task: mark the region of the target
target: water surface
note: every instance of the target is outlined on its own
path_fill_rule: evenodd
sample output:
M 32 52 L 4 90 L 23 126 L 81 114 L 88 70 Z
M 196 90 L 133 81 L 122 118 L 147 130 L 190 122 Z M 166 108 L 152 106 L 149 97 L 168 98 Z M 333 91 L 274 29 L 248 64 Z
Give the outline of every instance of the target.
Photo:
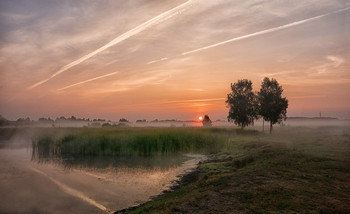
M 49 160 L 32 158 L 31 149 L 27 146 L 12 147 L 3 145 L 0 149 L 0 190 L 2 197 L 0 204 L 0 213 L 109 213 L 148 201 L 151 197 L 159 194 L 170 187 L 179 178 L 178 176 L 185 173 L 194 168 L 204 156 L 181 156 L 146 158 L 135 158 L 131 159 L 125 158 L 92 158 Z

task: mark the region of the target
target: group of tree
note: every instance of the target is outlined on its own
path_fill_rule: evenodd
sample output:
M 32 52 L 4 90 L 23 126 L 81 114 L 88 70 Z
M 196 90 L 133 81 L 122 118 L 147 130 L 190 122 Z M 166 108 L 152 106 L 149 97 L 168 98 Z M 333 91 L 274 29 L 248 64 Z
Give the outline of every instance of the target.
M 122 117 L 119 121 L 119 123 L 129 123 L 129 121 L 127 119 L 123 118 Z
M 68 117 L 67 118 L 63 116 L 59 117 L 58 116 L 55 120 L 56 122 L 61 121 L 90 121 L 90 120 L 88 117 L 87 119 L 83 118 L 78 118 L 74 116 Z M 95 118 L 94 121 L 97 121 Z
M 280 123 L 282 119 L 286 119 L 286 115 L 288 106 L 288 100 L 282 96 L 283 89 L 275 79 L 270 79 L 265 77 L 263 81 L 259 92 L 254 92 L 252 88 L 252 82 L 246 79 L 240 80 L 233 84 L 231 82 L 231 87 L 232 93 L 227 94 L 227 98 L 226 102 L 229 109 L 228 120 L 235 123 L 243 128 L 249 125 L 254 123 L 255 120 L 261 118 L 265 121 L 270 121 L 270 133 L 271 133 L 273 124 Z

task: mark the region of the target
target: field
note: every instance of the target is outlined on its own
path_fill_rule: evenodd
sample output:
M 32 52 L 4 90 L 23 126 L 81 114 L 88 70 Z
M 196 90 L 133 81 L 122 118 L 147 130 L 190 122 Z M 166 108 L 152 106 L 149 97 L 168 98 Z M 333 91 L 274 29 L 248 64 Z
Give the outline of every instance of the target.
M 76 129 L 60 136 L 49 134 L 32 141 L 36 156 L 57 158 L 71 156 L 77 157 L 104 156 L 121 156 L 129 158 L 136 156 L 154 157 L 159 156 L 169 156 L 173 154 L 194 153 L 206 154 L 210 158 L 199 165 L 196 171 L 185 176 L 178 187 L 157 197 L 153 200 L 138 207 L 122 212 L 139 213 L 350 213 L 350 128 L 345 126 L 324 126 L 322 127 L 284 127 L 276 128 L 272 134 L 265 134 L 255 130 L 244 130 L 228 128 L 167 128 L 85 129 Z
M 214 155 L 204 163 L 200 164 L 197 171 L 185 177 L 181 187 L 172 192 L 164 194 L 134 210 L 130 210 L 130 213 L 350 213 L 350 127 L 327 127 L 311 128 L 301 127 L 299 128 L 279 128 L 271 135 L 248 131 L 229 134 L 229 141 L 225 143 L 222 151 Z M 227 135 L 229 131 L 227 130 L 221 133 Z

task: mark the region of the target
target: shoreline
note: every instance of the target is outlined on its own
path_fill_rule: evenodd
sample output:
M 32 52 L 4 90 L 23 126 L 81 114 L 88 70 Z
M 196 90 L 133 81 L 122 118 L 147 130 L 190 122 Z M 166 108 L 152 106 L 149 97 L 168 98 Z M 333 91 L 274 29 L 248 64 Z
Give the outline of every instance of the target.
M 174 184 L 169 187 L 168 189 L 164 190 L 159 194 L 154 196 L 151 196 L 149 200 L 138 205 L 119 210 L 118 210 L 112 213 L 117 214 L 125 214 L 131 211 L 135 210 L 156 199 L 166 194 L 170 193 L 187 185 L 198 179 L 200 171 L 199 169 L 200 165 L 206 162 L 210 162 L 213 157 L 213 155 L 209 156 L 205 156 L 204 155 L 205 159 L 200 161 L 196 164 L 196 167 L 192 169 L 191 168 L 189 172 L 184 172 L 186 173 L 178 175 L 179 179 L 174 181 Z

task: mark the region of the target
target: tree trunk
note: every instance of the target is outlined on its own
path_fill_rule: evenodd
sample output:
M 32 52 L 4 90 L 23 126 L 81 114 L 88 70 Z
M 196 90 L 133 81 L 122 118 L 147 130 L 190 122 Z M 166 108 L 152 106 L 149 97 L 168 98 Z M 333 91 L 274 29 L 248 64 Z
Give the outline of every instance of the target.
M 263 134 L 264 132 L 264 118 L 263 120 Z
M 270 135 L 272 131 L 272 121 L 270 121 Z

